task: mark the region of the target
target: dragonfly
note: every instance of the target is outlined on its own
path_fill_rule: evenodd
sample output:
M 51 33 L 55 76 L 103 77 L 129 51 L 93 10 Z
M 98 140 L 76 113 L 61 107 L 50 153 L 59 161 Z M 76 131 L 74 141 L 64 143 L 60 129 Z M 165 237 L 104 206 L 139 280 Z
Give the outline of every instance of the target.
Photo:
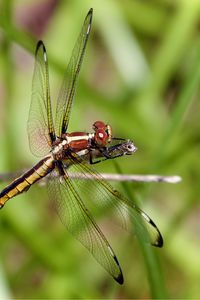
M 144 212 L 130 199 L 125 197 L 108 183 L 92 166 L 102 160 L 114 159 L 120 156 L 131 154 L 137 150 L 131 141 L 113 137 L 111 126 L 102 121 L 94 121 L 91 133 L 80 131 L 70 133 L 67 131 L 78 78 L 91 29 L 93 10 L 90 9 L 85 19 L 80 33 L 76 42 L 60 88 L 56 104 L 55 118 L 53 118 L 52 105 L 50 94 L 48 60 L 46 49 L 42 40 L 37 43 L 35 54 L 35 62 L 32 85 L 32 94 L 27 127 L 30 150 L 35 155 L 40 158 L 39 162 L 30 169 L 14 180 L 0 192 L 0 208 L 2 208 L 8 200 L 28 190 L 32 185 L 47 176 L 47 188 L 49 196 L 55 205 L 58 214 L 62 222 L 69 232 L 89 250 L 94 257 L 119 284 L 123 284 L 124 280 L 121 267 L 112 247 L 96 222 L 91 209 L 103 210 L 113 214 L 114 220 L 123 228 L 131 232 L 135 229 L 135 233 L 141 235 L 144 240 L 157 247 L 162 247 L 163 243 L 162 235 L 156 225 L 148 215 Z M 71 172 L 75 174 L 75 178 L 70 177 Z

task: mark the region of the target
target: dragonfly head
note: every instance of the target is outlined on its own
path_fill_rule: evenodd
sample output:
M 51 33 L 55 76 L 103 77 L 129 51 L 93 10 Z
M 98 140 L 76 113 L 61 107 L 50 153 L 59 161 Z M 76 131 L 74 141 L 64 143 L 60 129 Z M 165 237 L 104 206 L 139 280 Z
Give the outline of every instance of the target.
M 104 146 L 111 142 L 112 138 L 112 129 L 110 125 L 106 125 L 104 122 L 100 121 L 96 121 L 93 125 L 93 129 L 95 133 L 94 136 L 95 143 L 99 146 L 105 147 Z

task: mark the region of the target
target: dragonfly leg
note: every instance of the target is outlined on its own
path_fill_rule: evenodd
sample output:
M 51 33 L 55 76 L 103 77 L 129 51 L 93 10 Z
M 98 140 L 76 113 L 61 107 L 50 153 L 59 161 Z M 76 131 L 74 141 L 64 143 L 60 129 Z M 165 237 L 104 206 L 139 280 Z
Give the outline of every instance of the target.
M 112 159 L 123 156 L 124 154 L 124 152 L 119 152 L 119 151 L 115 153 L 114 152 L 113 150 L 116 148 L 112 149 L 112 147 L 108 147 L 110 148 L 104 148 L 100 149 L 100 148 L 98 149 L 99 153 L 98 156 L 103 158 L 95 161 L 94 159 L 97 158 L 97 155 L 93 153 L 92 149 L 89 153 L 89 160 L 90 164 L 96 164 L 103 161 L 110 159 Z
M 92 164 L 96 164 L 101 162 L 107 160 L 107 158 L 105 158 L 94 161 L 95 157 L 94 158 L 93 153 L 91 150 L 89 153 L 89 163 Z M 99 150 L 101 154 L 101 156 L 104 156 L 100 150 Z

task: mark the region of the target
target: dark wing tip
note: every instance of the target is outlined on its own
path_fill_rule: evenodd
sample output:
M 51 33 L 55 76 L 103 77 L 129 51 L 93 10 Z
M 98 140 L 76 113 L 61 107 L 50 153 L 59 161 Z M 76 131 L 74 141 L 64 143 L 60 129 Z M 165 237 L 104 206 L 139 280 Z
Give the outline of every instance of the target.
M 158 228 L 154 222 L 149 218 L 149 223 L 155 228 L 157 232 L 157 236 L 156 240 L 151 244 L 156 247 L 161 247 L 159 248 L 163 247 L 164 242 L 163 239 L 163 238 Z
M 92 17 L 93 12 L 93 8 L 90 8 L 88 12 L 87 16 L 91 15 Z
M 157 240 L 153 243 L 153 246 L 161 248 L 162 247 L 163 247 L 164 242 L 162 236 L 160 232 L 158 230 L 158 236 Z
M 44 53 L 45 51 L 46 53 L 46 49 L 42 40 L 39 40 L 36 46 L 35 54 L 37 55 L 38 52 L 41 47 L 42 47 Z
M 92 21 L 93 12 L 93 8 L 89 8 L 91 9 L 89 10 L 87 15 L 85 19 L 85 21 L 86 23 L 89 18 L 88 27 L 88 32 L 86 33 L 89 33 Z
M 114 278 L 118 284 L 119 283 L 121 286 L 124 282 L 124 280 L 123 275 L 121 272 L 117 278 Z
M 113 257 L 115 261 L 118 266 L 119 270 L 119 273 L 117 277 L 113 276 L 113 277 L 118 283 L 122 285 L 124 282 L 124 280 L 121 268 L 116 256 L 114 255 Z

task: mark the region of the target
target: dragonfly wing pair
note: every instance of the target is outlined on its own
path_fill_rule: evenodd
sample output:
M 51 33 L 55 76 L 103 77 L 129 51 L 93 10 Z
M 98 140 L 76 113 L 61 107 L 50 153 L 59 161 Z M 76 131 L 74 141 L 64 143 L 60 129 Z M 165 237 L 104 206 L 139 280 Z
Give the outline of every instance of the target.
M 57 101 L 55 123 L 55 130 L 54 127 L 50 94 L 48 60 L 45 47 L 42 41 L 39 41 L 36 48 L 35 57 L 35 65 L 33 77 L 31 106 L 30 107 L 28 122 L 28 134 L 30 149 L 33 154 L 37 156 L 44 156 L 50 151 L 53 143 L 56 139 L 56 133 L 59 138 L 62 134 L 67 132 L 70 114 L 74 96 L 78 77 L 89 35 L 91 26 L 93 10 L 91 8 L 86 17 L 81 31 L 74 48 L 68 65 L 65 74 L 58 97 Z
M 85 246 L 91 253 L 94 257 L 111 275 L 118 283 L 123 284 L 123 277 L 121 269 L 118 261 L 114 252 L 111 247 L 106 238 L 94 220 L 92 215 L 86 206 L 84 202 L 85 199 L 80 196 L 79 189 L 77 189 L 77 184 L 73 184 L 78 180 L 71 180 L 67 173 L 67 169 L 63 169 L 65 173 L 58 181 L 55 171 L 51 175 L 51 180 L 49 180 L 48 185 L 49 197 L 52 198 L 56 208 L 61 221 L 71 234 Z

